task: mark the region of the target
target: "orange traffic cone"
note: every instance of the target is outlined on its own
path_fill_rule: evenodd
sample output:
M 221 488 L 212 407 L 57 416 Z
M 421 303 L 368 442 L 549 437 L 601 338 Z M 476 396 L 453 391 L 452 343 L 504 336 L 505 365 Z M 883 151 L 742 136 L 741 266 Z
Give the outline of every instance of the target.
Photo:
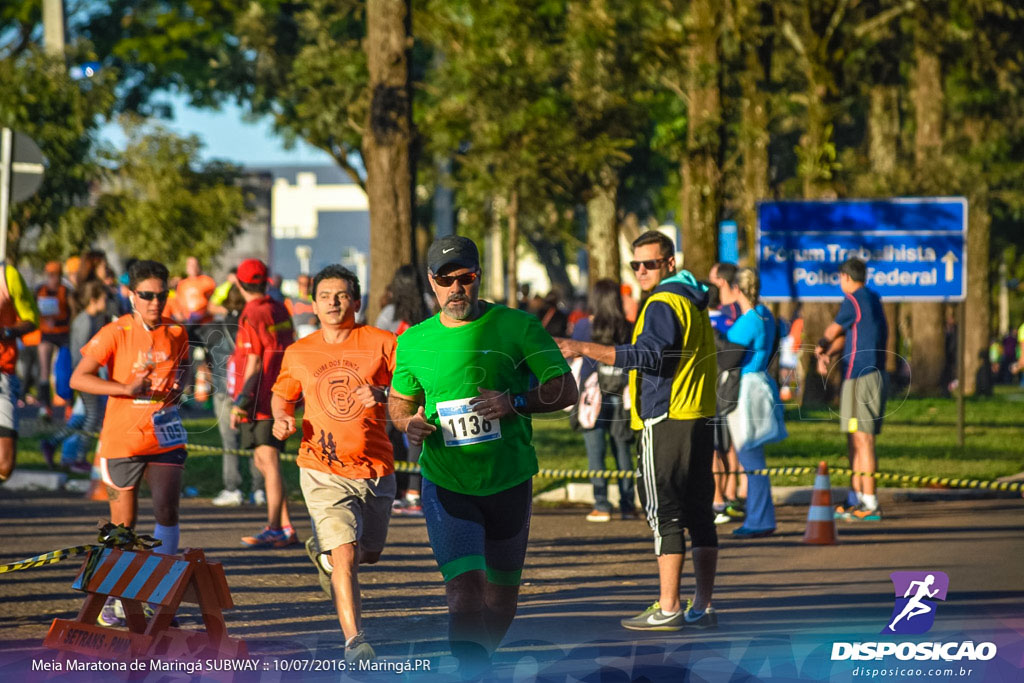
M 835 544 L 837 540 L 837 535 L 833 509 L 831 502 L 831 487 L 827 464 L 825 461 L 820 461 L 812 493 L 812 497 L 805 534 L 802 541 L 809 544 Z
M 102 476 L 98 467 L 94 461 L 90 476 L 90 486 L 85 496 L 87 499 L 97 501 L 105 501 L 109 500 L 108 495 L 106 490 L 106 486 L 102 480 Z

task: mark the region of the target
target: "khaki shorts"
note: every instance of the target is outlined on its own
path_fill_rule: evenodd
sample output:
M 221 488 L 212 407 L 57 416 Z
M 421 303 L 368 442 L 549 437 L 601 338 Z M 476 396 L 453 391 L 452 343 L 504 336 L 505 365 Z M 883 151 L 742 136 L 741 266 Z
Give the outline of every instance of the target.
M 858 431 L 869 434 L 880 434 L 885 411 L 887 388 L 887 383 L 882 372 L 874 371 L 856 378 L 844 380 L 841 388 L 840 423 L 843 433 L 851 434 Z
M 18 420 L 17 406 L 20 390 L 20 380 L 15 374 L 0 373 L 0 437 L 17 438 Z
M 312 520 L 321 552 L 327 553 L 335 548 L 358 541 L 361 549 L 371 552 L 380 552 L 384 549 L 391 513 L 391 508 L 396 492 L 396 483 L 394 473 L 380 479 L 352 479 L 305 468 L 300 468 L 300 482 L 307 508 Z

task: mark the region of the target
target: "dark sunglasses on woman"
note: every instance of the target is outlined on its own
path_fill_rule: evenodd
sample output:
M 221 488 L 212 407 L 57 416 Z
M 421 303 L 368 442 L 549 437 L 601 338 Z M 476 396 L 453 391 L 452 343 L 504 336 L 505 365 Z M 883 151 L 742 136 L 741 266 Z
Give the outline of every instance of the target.
M 135 295 L 144 301 L 152 301 L 155 299 L 161 302 L 167 301 L 169 295 L 168 291 L 159 292 L 147 291 L 135 291 Z

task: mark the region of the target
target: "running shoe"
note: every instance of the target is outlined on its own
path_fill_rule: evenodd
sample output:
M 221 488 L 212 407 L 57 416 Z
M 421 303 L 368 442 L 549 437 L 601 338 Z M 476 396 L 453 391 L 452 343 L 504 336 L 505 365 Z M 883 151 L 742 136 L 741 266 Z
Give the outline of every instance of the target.
M 282 542 L 275 546 L 281 548 L 297 544 L 300 542 L 296 532 L 293 527 L 289 526 L 283 528 L 284 538 Z
M 125 626 L 124 613 L 119 600 L 112 597 L 108 597 L 97 618 L 97 624 L 108 627 L 120 627 Z M 117 615 L 120 611 L 120 616 Z
M 662 611 L 659 602 L 655 602 L 648 608 L 636 616 L 631 618 L 621 620 L 621 625 L 625 628 L 633 630 L 662 631 L 677 631 L 683 628 L 685 621 L 685 610 L 680 610 L 674 614 L 669 615 Z
M 718 626 L 717 614 L 714 608 L 710 606 L 706 608 L 703 612 L 695 612 L 692 607 L 692 600 L 688 600 L 684 614 L 684 619 L 686 627 L 701 629 L 712 629 Z
M 312 562 L 317 568 L 319 585 L 323 591 L 328 597 L 333 598 L 331 579 L 331 573 L 333 569 L 326 555 L 319 552 L 319 548 L 314 536 L 310 536 L 305 543 L 305 548 L 308 556 Z
M 250 502 L 255 505 L 260 506 L 266 505 L 267 501 L 265 493 L 262 489 L 258 489 L 252 493 L 250 497 Z
M 397 516 L 420 517 L 424 516 L 420 499 L 414 498 L 396 499 L 392 505 L 392 514 Z
M 733 518 L 724 512 L 717 512 L 714 519 L 714 523 L 717 525 L 725 524 L 733 521 Z
M 296 540 L 288 542 L 288 537 L 282 529 L 271 529 L 268 525 L 259 535 L 243 537 L 241 541 L 243 545 L 256 548 L 279 548 L 298 541 Z
M 857 506 L 837 505 L 834 512 L 834 519 L 839 520 L 848 519 L 847 515 L 849 515 Z
M 423 510 L 421 505 L 417 503 L 409 503 L 396 513 L 400 516 L 415 517 L 422 518 L 424 515 Z
M 732 536 L 739 538 L 757 538 L 771 536 L 776 532 L 774 528 L 769 529 L 753 530 L 742 526 L 732 531 Z
M 595 509 L 586 516 L 586 521 L 591 522 L 611 522 L 611 515 L 609 511 L 597 510 Z
M 368 662 L 373 661 L 376 657 L 375 652 L 370 644 L 366 642 L 364 634 L 360 631 L 357 635 L 352 637 L 345 645 L 345 659 L 348 664 L 356 664 L 360 662 Z
M 633 510 L 623 510 L 621 513 L 621 519 L 625 521 L 639 520 L 639 515 Z
M 54 458 L 56 451 L 56 444 L 48 439 L 43 439 L 40 443 L 40 450 L 46 463 L 48 469 L 54 469 Z
M 68 467 L 69 472 L 76 474 L 90 474 L 92 470 L 92 465 L 86 461 L 77 461 L 70 464 Z
M 849 516 L 844 516 L 844 519 L 855 521 L 881 521 L 882 515 L 880 508 L 868 508 L 865 504 L 861 504 L 849 511 Z
M 745 517 L 745 505 L 739 501 L 730 501 L 727 505 L 725 512 L 726 514 L 735 519 L 741 519 Z
M 226 489 L 221 491 L 217 496 L 212 499 L 212 504 L 216 506 L 239 506 L 243 503 L 244 497 L 240 490 L 228 490 Z

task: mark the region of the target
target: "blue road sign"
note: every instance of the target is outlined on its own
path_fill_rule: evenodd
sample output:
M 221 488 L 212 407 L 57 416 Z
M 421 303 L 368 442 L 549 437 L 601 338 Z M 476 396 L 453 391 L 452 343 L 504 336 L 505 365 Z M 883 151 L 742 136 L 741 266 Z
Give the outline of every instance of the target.
M 851 256 L 864 260 L 868 267 L 867 285 L 887 301 L 963 301 L 966 293 L 966 256 L 967 202 L 963 197 L 946 198 L 903 198 L 884 200 L 802 201 L 766 202 L 759 205 L 757 258 L 761 281 L 761 299 L 773 301 L 797 299 L 815 301 L 837 301 L 843 298 L 839 285 L 838 267 Z

